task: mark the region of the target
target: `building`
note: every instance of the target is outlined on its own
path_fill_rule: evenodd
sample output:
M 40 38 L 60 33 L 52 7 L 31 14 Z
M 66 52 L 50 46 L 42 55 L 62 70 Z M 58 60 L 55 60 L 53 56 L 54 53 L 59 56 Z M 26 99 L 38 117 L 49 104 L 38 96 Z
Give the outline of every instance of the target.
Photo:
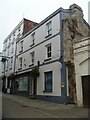
M 1 61 L 3 54 L 2 56 L 2 52 L 0 52 L 0 93 L 2 90 L 2 76 L 1 78 L 2 74 L 2 65 Z
M 0 78 L 1 78 L 2 74 L 2 65 L 1 61 L 3 54 L 2 56 L 2 52 L 0 52 Z M 0 80 L 1 80 L 1 79 L 0 79 Z
M 90 97 L 90 80 L 89 82 L 90 78 L 90 65 L 89 67 L 90 63 L 90 37 L 88 37 L 83 39 L 82 40 L 75 44 L 74 45 L 74 58 L 76 77 L 76 81 L 77 97 L 77 102 L 79 106 L 81 106 L 90 107 L 89 101 L 90 99 L 89 95 Z
M 27 32 L 37 25 L 38 24 L 34 22 L 26 19 L 24 17 L 22 20 L 12 31 L 6 38 L 4 41 L 3 46 L 3 55 L 4 57 L 2 59 L 3 67 L 2 76 L 3 82 L 3 86 L 5 83 L 6 91 L 7 91 L 8 87 L 9 89 L 11 85 L 11 81 L 13 78 L 14 73 L 15 69 L 15 63 L 16 47 L 16 41 L 26 34 Z
M 74 52 L 75 52 L 74 47 L 75 44 L 77 44 L 87 37 L 88 37 L 90 30 L 90 28 L 88 24 L 84 19 L 83 17 L 83 13 L 82 9 L 78 5 L 74 4 L 67 9 L 60 8 L 46 18 L 42 21 L 35 27 L 19 39 L 16 42 L 16 50 L 15 59 L 14 76 L 13 74 L 14 79 L 12 81 L 13 88 L 13 92 L 16 94 L 25 95 L 31 97 L 33 96 L 38 98 L 60 103 L 66 104 L 69 103 L 76 103 L 81 106 L 81 101 L 77 102 L 82 99 L 78 97 L 81 94 L 78 94 L 79 89 L 80 89 L 77 84 L 78 84 L 78 80 L 76 76 L 76 64 Z

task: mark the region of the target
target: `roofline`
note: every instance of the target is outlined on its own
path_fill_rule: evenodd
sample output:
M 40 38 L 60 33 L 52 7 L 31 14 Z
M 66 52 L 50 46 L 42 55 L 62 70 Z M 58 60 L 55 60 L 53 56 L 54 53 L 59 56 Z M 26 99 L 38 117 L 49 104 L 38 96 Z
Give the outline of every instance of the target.
M 69 9 L 64 9 L 61 7 L 47 17 L 43 20 L 36 26 L 28 32 L 17 41 L 18 42 L 23 38 L 24 38 L 34 31 L 46 22 L 53 17 L 60 12 L 70 13 L 72 11 Z
M 90 30 L 90 25 L 87 23 L 85 19 L 83 19 L 83 21 L 87 26 Z
M 19 25 L 21 25 L 24 20 L 24 17 L 19 23 L 12 31 L 5 39 L 3 43 L 5 43 L 8 37 L 12 35 L 11 34 L 16 30 L 14 29 L 17 29 Z
M 23 18 L 15 28 L 11 32 L 5 39 L 3 43 L 5 43 L 8 37 L 9 38 L 9 36 L 11 36 L 12 34 L 24 22 L 24 20 L 30 21 L 30 22 L 37 23 L 28 19 L 29 19 Z M 37 24 L 38 24 L 38 23 Z

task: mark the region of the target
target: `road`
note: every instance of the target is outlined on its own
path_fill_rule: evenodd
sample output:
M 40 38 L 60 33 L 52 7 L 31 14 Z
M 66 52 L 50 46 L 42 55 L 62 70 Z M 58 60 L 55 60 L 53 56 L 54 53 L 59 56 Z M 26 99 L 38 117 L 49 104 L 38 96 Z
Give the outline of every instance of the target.
M 14 101 L 4 98 L 3 99 L 3 109 L 2 114 L 3 112 L 3 118 L 57 118 L 57 116 L 55 116 L 46 112 L 40 111 L 42 110 L 32 108 L 28 106 L 23 105 Z
M 3 113 L 3 118 L 88 118 L 88 111 L 87 109 L 79 108 L 75 107 L 77 108 L 68 108 L 70 109 L 64 108 L 58 108 L 58 110 L 56 106 L 56 109 L 54 105 L 54 107 L 52 106 L 48 108 L 44 108 L 38 107 L 36 108 L 32 106 L 23 104 L 19 102 L 11 100 L 12 99 L 4 98 L 3 96 L 3 105 L 2 103 L 3 108 L 2 115 Z M 52 104 L 51 102 L 50 104 Z

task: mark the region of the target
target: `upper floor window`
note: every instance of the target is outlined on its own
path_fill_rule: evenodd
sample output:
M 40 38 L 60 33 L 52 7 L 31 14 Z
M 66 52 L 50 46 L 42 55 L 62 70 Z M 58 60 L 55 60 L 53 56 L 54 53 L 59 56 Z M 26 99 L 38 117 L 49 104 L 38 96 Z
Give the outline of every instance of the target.
M 31 58 L 31 63 L 34 64 L 35 58 L 35 54 L 34 50 L 31 54 L 30 52 Z
M 15 36 L 15 31 L 13 34 L 14 38 Z
M 20 33 L 18 33 L 17 38 L 20 38 Z
M 7 56 L 9 56 L 10 49 L 8 48 Z
M 19 58 L 19 69 L 22 69 L 22 58 L 23 57 Z
M 12 69 L 13 61 L 13 57 L 11 57 L 11 67 Z
M 9 40 L 8 47 L 9 48 L 11 44 L 11 43 Z
M 12 43 L 11 52 L 12 54 L 14 51 L 14 45 Z
M 46 26 L 46 30 L 47 34 L 46 32 L 46 37 L 50 35 L 52 35 L 52 22 L 51 21 L 47 23 Z
M 8 70 L 8 59 L 6 62 L 6 70 Z
M 31 45 L 32 47 L 35 43 L 35 31 L 31 36 L 32 41 Z
M 19 25 L 18 31 L 22 30 L 21 29 Z
M 8 48 L 7 47 L 7 41 L 4 45 L 4 49 Z
M 21 41 L 20 44 L 20 52 L 24 51 L 23 50 L 23 41 Z
M 51 44 L 47 44 L 49 45 L 46 45 L 46 59 L 48 59 L 52 57 L 52 48 Z
M 9 38 L 9 41 L 11 41 L 11 35 Z

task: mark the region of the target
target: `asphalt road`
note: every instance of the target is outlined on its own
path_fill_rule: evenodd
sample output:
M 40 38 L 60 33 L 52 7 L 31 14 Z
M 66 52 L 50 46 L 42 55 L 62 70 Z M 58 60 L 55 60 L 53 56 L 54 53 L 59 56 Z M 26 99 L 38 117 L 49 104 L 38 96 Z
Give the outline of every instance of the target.
M 57 118 L 57 116 L 55 116 L 46 112 L 40 111 L 42 110 L 32 108 L 28 106 L 23 105 L 14 101 L 8 100 L 10 99 L 3 98 L 3 107 L 2 114 L 3 118 Z
M 61 106 L 58 110 L 56 106 L 56 109 L 54 105 L 54 107 L 52 106 L 49 108 L 40 108 L 42 107 L 34 108 L 33 106 L 22 104 L 16 101 L 9 99 L 3 97 L 2 108 L 3 106 L 2 112 L 3 118 L 88 118 L 88 109 L 81 108 L 77 108 L 77 107 L 69 109 L 65 108 L 61 108 Z

